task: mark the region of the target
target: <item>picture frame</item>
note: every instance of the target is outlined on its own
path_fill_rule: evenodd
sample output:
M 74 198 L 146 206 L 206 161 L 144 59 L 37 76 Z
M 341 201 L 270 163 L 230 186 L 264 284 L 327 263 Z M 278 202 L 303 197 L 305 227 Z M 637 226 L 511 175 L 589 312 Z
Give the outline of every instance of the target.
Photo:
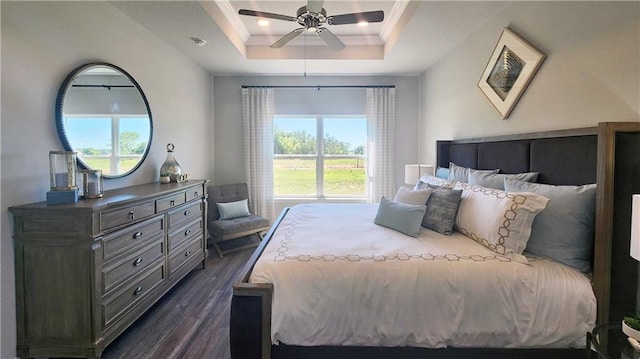
M 504 28 L 501 36 L 478 83 L 478 86 L 502 117 L 503 121 L 508 117 L 541 65 L 546 55 L 512 30 Z

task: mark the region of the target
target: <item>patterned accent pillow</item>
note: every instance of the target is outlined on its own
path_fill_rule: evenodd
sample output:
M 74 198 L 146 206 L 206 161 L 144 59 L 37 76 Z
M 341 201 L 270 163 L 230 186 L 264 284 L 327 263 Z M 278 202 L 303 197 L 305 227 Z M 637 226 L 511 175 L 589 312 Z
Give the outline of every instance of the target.
M 495 189 L 458 182 L 455 189 L 462 189 L 462 196 L 455 222 L 457 230 L 495 252 L 504 255 L 516 254 L 520 255 L 525 249 L 531 233 L 532 223 L 537 214 L 547 206 L 549 199 L 538 194 L 526 192 L 520 193 L 511 193 Z
M 505 179 L 511 179 L 529 182 L 534 182 L 538 179 L 539 172 L 533 172 L 513 174 L 485 173 L 482 171 L 471 169 L 469 173 L 469 178 L 468 183 L 472 185 L 477 185 L 501 190 L 505 190 Z
M 427 203 L 427 206 L 424 217 L 422 221 L 422 226 L 443 234 L 449 235 L 453 232 L 453 228 L 461 197 L 462 191 L 448 188 L 433 188 L 431 195 Z
M 469 174 L 472 169 L 470 168 L 460 166 L 450 161 L 449 166 L 449 181 L 463 182 L 468 183 L 469 181 Z M 493 170 L 473 170 L 478 173 L 485 174 L 494 174 L 499 172 L 499 169 L 495 169 Z
M 417 237 L 420 232 L 420 225 L 425 212 L 426 206 L 424 205 L 414 205 L 406 204 L 386 199 L 386 198 L 382 196 L 374 222 L 375 224 L 390 228 L 413 237 Z
M 428 199 L 432 192 L 432 189 L 429 188 L 425 189 L 414 190 L 407 187 L 400 187 L 397 192 L 394 198 L 394 201 L 403 203 L 407 204 L 418 205 L 426 205 Z
M 413 190 L 425 189 L 431 187 L 438 187 L 453 188 L 456 182 L 425 174 L 420 177 Z

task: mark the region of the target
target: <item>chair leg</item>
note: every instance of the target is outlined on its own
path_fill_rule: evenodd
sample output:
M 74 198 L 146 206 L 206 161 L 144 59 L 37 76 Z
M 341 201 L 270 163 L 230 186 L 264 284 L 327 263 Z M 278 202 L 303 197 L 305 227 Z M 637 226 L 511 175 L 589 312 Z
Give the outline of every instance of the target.
M 214 242 L 213 245 L 217 252 L 219 257 L 222 258 L 223 258 L 223 254 L 220 248 L 216 242 Z

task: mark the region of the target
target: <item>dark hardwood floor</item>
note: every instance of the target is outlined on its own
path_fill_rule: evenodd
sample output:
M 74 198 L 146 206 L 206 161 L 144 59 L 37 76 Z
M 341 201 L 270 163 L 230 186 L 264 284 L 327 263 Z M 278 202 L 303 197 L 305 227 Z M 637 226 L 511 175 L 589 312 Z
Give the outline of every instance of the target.
M 171 290 L 162 299 L 105 349 L 101 359 L 159 358 L 166 359 L 176 358 L 185 359 L 229 359 L 229 328 L 230 306 L 232 294 L 232 283 L 237 279 L 237 275 L 249 258 L 254 249 L 247 249 L 226 255 L 221 260 L 210 246 L 206 269 L 196 268 Z

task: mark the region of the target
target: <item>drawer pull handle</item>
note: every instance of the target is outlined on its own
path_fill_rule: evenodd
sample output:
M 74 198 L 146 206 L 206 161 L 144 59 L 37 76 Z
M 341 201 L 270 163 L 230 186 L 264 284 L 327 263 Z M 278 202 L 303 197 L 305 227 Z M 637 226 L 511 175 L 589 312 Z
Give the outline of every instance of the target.
M 136 295 L 140 294 L 142 292 L 143 288 L 144 287 L 140 286 L 135 289 L 133 294 Z
M 140 257 L 139 257 L 134 261 L 133 265 L 135 266 L 139 266 L 142 262 L 144 260 Z
M 185 236 L 188 236 L 191 232 L 190 228 L 188 231 L 187 229 L 184 233 Z
M 131 211 L 127 214 L 129 214 L 129 218 L 130 220 L 134 220 L 135 219 L 135 215 L 134 211 Z
M 173 206 L 175 205 L 175 200 L 170 200 L 170 205 Z
M 133 236 L 134 239 L 136 239 L 140 238 L 143 234 L 142 232 L 136 232 Z
M 188 250 L 185 252 L 185 257 L 186 257 L 190 256 L 191 252 L 192 251 Z
M 198 197 L 198 191 L 195 191 L 193 194 L 193 196 L 194 198 Z
M 185 210 L 184 213 L 185 217 L 186 216 L 190 214 L 190 211 L 189 210 Z

